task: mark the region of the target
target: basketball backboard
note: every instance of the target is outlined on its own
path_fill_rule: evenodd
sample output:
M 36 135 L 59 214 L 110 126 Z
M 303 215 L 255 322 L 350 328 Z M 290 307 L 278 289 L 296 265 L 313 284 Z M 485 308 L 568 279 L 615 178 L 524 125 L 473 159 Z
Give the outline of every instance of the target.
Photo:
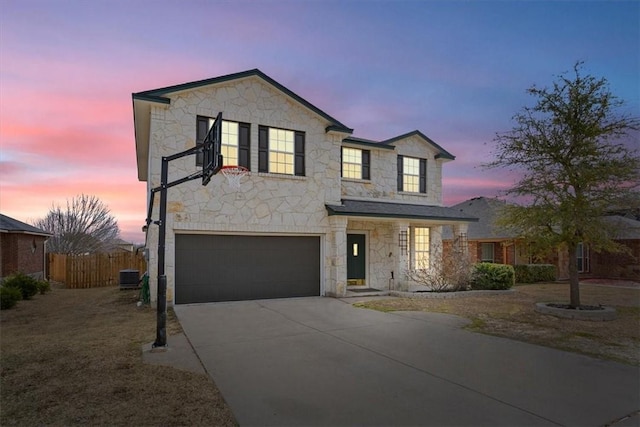
M 223 165 L 223 157 L 221 153 L 222 121 L 222 111 L 217 116 L 214 123 L 209 130 L 203 142 L 203 156 L 202 169 L 203 173 L 202 178 L 202 185 L 207 185 L 211 179 L 211 177 L 219 172 Z

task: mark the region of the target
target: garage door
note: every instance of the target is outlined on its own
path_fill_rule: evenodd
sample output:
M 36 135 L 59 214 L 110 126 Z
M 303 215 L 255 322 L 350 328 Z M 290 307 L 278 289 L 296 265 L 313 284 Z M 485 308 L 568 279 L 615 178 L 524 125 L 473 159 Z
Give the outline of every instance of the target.
M 221 235 L 199 235 L 177 234 L 176 239 L 176 271 L 175 302 L 179 304 L 188 303 L 245 300 L 309 296 L 320 296 L 320 238 L 316 236 L 243 236 Z

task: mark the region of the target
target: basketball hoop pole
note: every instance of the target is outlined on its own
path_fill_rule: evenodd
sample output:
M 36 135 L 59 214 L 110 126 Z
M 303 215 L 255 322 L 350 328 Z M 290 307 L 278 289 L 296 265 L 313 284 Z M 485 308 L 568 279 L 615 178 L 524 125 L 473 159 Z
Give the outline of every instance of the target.
M 165 253 L 166 231 L 166 218 L 167 190 L 172 187 L 191 180 L 202 178 L 204 171 L 200 171 L 175 181 L 168 183 L 168 170 L 169 162 L 173 160 L 197 153 L 203 151 L 201 146 L 195 147 L 167 157 L 162 157 L 161 170 L 161 179 L 160 186 L 156 187 L 151 190 L 150 201 L 146 222 L 148 227 L 152 222 L 151 218 L 152 214 L 155 193 L 160 192 L 159 209 L 159 220 L 154 222 L 159 226 L 157 261 L 158 259 L 157 274 L 157 318 L 156 339 L 152 347 L 166 347 L 167 343 L 166 336 L 167 303 L 166 299 L 167 279 L 165 272 Z
M 156 340 L 152 347 L 167 347 L 166 333 L 167 305 L 166 297 L 167 289 L 167 278 L 165 274 L 166 211 L 167 199 L 167 190 L 172 187 L 188 181 L 202 178 L 202 184 L 207 185 L 213 175 L 219 171 L 223 164 L 223 157 L 220 152 L 221 134 L 222 112 L 219 112 L 215 122 L 202 143 L 184 151 L 162 158 L 161 169 L 160 186 L 151 189 L 146 224 L 148 233 L 148 228 L 151 223 L 155 192 L 160 192 L 159 220 L 153 223 L 159 225 L 158 237 L 157 270 L 157 321 Z M 186 156 L 199 153 L 203 153 L 203 166 L 202 170 L 172 182 L 168 182 L 168 172 L 169 162 Z

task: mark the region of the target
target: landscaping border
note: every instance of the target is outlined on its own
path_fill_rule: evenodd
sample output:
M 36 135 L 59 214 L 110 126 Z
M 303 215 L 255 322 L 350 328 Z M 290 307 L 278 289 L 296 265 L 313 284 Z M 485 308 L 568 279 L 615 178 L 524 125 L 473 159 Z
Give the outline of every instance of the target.
M 496 295 L 514 293 L 516 292 L 512 289 L 507 290 L 474 290 L 450 292 L 414 292 L 394 291 L 390 291 L 388 295 L 392 296 L 406 298 L 440 299 L 448 299 L 465 298 L 483 295 Z
M 616 319 L 616 310 L 612 307 L 604 306 L 599 310 L 585 310 L 560 308 L 549 306 L 553 302 L 540 302 L 535 304 L 535 311 L 542 314 L 551 315 L 558 317 L 577 320 L 598 321 L 607 321 Z

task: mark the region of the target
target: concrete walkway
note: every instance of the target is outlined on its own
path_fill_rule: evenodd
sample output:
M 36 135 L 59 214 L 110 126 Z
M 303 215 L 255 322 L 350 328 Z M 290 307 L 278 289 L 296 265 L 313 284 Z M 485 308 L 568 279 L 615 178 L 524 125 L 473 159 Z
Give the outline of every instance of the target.
M 640 420 L 637 415 L 625 418 L 640 408 L 640 369 L 633 367 L 505 339 L 468 332 L 461 329 L 466 321 L 458 317 L 431 313 L 385 313 L 355 308 L 343 301 L 329 298 L 306 298 L 184 305 L 175 306 L 175 311 L 188 338 L 207 371 L 219 388 L 241 425 L 426 425 L 513 426 L 554 425 L 602 426 L 624 418 L 623 426 L 637 425 Z

